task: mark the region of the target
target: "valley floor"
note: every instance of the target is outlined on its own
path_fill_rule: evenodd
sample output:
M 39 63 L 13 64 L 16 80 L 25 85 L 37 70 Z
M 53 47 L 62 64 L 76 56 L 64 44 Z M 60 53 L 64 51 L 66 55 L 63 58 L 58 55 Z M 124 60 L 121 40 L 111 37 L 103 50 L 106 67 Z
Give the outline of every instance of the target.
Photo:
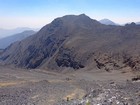
M 33 70 L 27 70 L 15 68 L 0 66 L 0 105 L 140 105 L 140 82 L 138 81 L 132 81 L 132 79 L 136 74 L 133 73 L 126 69 L 127 70 L 121 71 L 115 71 L 115 70 L 110 72 L 94 70 L 87 71 L 81 70 L 73 72 L 67 72 L 60 73 L 52 72 L 44 70 L 37 69 Z

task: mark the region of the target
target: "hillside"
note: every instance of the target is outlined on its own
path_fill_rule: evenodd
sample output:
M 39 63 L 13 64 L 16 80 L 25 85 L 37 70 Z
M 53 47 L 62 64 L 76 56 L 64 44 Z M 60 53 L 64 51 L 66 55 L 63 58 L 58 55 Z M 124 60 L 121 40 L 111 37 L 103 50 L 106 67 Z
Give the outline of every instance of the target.
M 23 40 L 24 39 L 34 34 L 35 34 L 35 32 L 31 30 L 27 30 L 29 31 L 26 31 L 16 34 L 10 36 L 0 39 L 0 49 L 4 49 L 14 42 Z
M 133 24 L 128 24 L 124 26 L 116 26 L 104 25 L 95 20 L 92 19 L 84 14 L 76 16 L 77 15 L 68 15 L 63 17 L 57 18 L 49 24 L 45 26 L 38 32 L 34 35 L 19 42 L 14 43 L 5 50 L 1 57 L 3 64 L 16 65 L 14 66 L 25 68 L 40 68 L 52 70 L 62 70 L 66 69 L 71 70 L 84 69 L 86 70 L 95 68 L 104 70 L 108 71 L 116 69 L 120 69 L 128 67 L 134 70 L 139 70 L 140 66 L 140 58 L 139 54 L 140 50 L 140 42 L 139 44 L 140 36 L 140 25 Z

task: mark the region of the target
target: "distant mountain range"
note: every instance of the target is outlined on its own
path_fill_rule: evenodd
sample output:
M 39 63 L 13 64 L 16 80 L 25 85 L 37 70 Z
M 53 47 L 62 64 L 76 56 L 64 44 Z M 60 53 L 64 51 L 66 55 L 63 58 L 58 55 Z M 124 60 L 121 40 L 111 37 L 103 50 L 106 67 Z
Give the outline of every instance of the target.
M 27 37 L 31 36 L 31 35 L 35 34 L 35 31 L 29 30 L 30 31 L 26 31 L 13 35 L 3 38 L 0 39 L 0 49 L 4 49 L 10 45 L 12 43 L 18 41 L 20 41 L 26 38 Z
M 11 46 L 7 47 L 1 55 L 0 59 L 3 65 L 13 65 L 17 67 L 28 68 L 34 69 L 35 68 L 41 68 L 49 70 L 54 70 L 58 71 L 65 70 L 76 70 L 81 69 L 88 70 L 92 70 L 96 69 L 109 71 L 112 70 L 121 70 L 125 68 L 133 70 L 140 70 L 140 32 L 140 26 L 133 23 L 124 26 L 108 25 L 104 25 L 97 21 L 92 19 L 84 14 L 79 15 L 67 15 L 56 19 L 49 24 L 45 26 L 38 32 L 34 35 L 23 40 L 22 41 L 13 43 Z
M 136 22 L 136 24 L 140 25 L 140 22 Z
M 103 19 L 99 21 L 101 23 L 107 25 L 119 25 L 114 22 L 108 19 Z
M 20 33 L 27 30 L 31 30 L 38 31 L 38 29 L 36 29 L 25 27 L 18 27 L 20 28 L 12 29 L 4 29 L 0 28 L 0 39 L 14 34 Z
M 122 25 L 117 23 L 116 23 L 108 19 L 103 19 L 98 21 L 102 24 L 109 25 Z M 139 25 L 140 23 L 140 22 L 134 22 L 135 24 Z M 124 25 L 127 24 L 131 24 L 133 22 L 129 22 L 129 23 L 122 24 Z

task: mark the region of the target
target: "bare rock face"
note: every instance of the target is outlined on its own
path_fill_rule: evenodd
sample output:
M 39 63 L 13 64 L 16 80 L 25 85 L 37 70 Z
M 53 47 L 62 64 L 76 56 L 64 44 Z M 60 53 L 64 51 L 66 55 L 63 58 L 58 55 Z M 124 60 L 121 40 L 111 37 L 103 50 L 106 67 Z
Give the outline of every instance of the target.
M 74 69 L 84 68 L 84 65 L 81 64 L 81 61 L 77 60 L 76 59 L 76 55 L 74 55 L 74 52 L 69 49 L 65 49 L 61 48 L 59 53 L 55 60 L 58 66 L 61 67 L 72 67 Z
M 75 69 L 87 68 L 90 67 L 90 68 L 95 67 L 99 69 L 104 69 L 108 71 L 114 69 L 119 69 L 128 66 L 135 70 L 139 70 L 140 66 L 140 57 L 139 59 L 140 51 L 140 42 L 139 44 L 140 36 L 140 26 L 133 23 L 125 26 L 112 26 L 100 24 L 98 21 L 91 19 L 87 16 L 83 14 L 77 16 L 73 15 L 69 15 L 56 19 L 49 24 L 43 27 L 39 32 L 34 35 L 19 42 L 13 43 L 12 45 L 5 49 L 0 58 L 3 63 L 13 65 L 24 68 L 47 68 L 56 70 L 63 67 Z

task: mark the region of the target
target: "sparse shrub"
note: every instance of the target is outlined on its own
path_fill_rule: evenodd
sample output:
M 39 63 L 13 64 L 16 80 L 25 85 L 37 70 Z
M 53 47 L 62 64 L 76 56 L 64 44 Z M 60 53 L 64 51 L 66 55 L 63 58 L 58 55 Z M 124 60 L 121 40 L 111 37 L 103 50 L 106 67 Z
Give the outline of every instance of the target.
M 67 99 L 68 102 L 70 100 L 68 96 Z

